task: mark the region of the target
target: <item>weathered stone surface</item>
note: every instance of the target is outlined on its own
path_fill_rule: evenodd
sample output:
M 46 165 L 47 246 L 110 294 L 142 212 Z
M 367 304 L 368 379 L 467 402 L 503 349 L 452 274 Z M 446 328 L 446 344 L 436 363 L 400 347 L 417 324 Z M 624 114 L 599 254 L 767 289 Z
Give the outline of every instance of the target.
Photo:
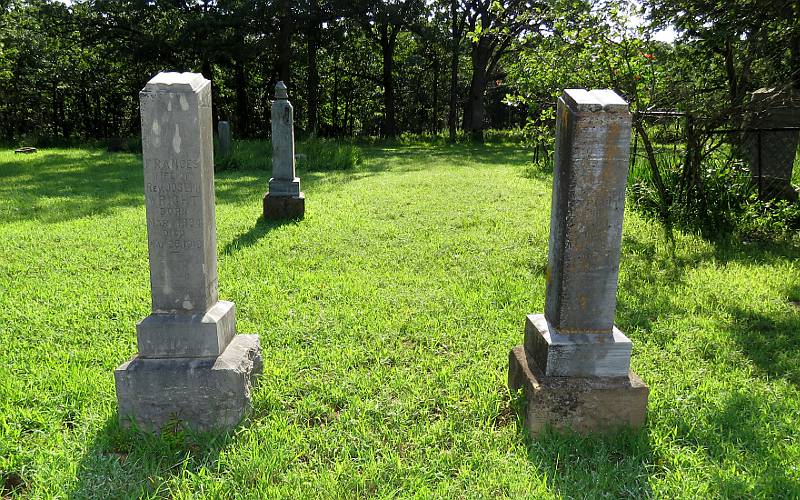
M 626 102 L 613 91 L 568 89 L 558 101 L 554 180 L 548 257 L 545 314 L 526 316 L 525 344 L 512 349 L 509 360 L 509 387 L 514 390 L 524 387 L 526 400 L 526 425 L 534 435 L 547 426 L 579 432 L 605 431 L 617 427 L 642 425 L 645 419 L 648 389 L 630 369 L 631 341 L 614 325 L 623 218 L 631 133 L 631 119 Z
M 545 314 L 552 327 L 562 334 L 585 333 L 611 333 L 615 315 L 616 293 L 631 132 L 631 118 L 625 102 L 612 91 L 568 89 L 558 101 L 557 110 L 555 164 L 548 260 L 548 267 Z
M 140 356 L 146 358 L 181 357 L 215 357 L 221 354 L 236 334 L 235 304 L 227 301 L 219 301 L 204 314 L 152 314 L 137 324 L 137 342 Z
M 123 424 L 135 423 L 142 430 L 156 431 L 174 419 L 195 430 L 227 429 L 235 425 L 249 409 L 251 377 L 262 369 L 258 337 L 236 335 L 234 303 L 217 300 L 217 271 L 210 83 L 198 74 L 161 73 L 151 80 L 140 94 L 143 131 L 144 169 L 153 313 L 137 325 L 138 355 L 115 370 L 115 377 L 120 418 Z
M 145 191 L 153 313 L 170 313 L 203 314 L 217 302 L 217 270 L 210 82 L 197 73 L 158 73 L 140 93 Z
M 305 200 L 303 192 L 298 197 L 282 196 L 273 196 L 272 193 L 267 193 L 263 199 L 263 213 L 265 218 L 269 220 L 299 219 L 304 217 L 304 204 Z
M 277 82 L 275 89 L 275 100 L 272 104 L 271 113 L 273 158 L 272 156 L 273 175 L 269 182 L 268 192 L 263 199 L 263 214 L 266 219 L 276 220 L 283 219 L 296 219 L 304 217 L 304 195 L 300 188 L 300 178 L 296 176 L 295 167 L 294 137 L 293 126 L 293 108 L 288 99 L 287 89 L 283 82 Z
M 627 427 L 638 428 L 645 424 L 649 390 L 637 375 L 631 371 L 624 377 L 545 377 L 523 346 L 516 346 L 509 354 L 509 386 L 513 392 L 523 388 L 526 401 L 525 426 L 534 437 L 548 427 L 558 430 L 569 430 L 580 433 L 605 432 Z
M 116 369 L 115 378 L 120 420 L 123 426 L 129 426 L 133 423 L 139 430 L 158 432 L 167 425 L 178 424 L 199 431 L 208 431 L 229 429 L 239 423 L 251 407 L 252 387 L 255 377 L 263 371 L 258 335 L 237 335 L 221 355 L 215 358 L 169 358 L 155 359 L 136 356 Z
M 544 314 L 526 316 L 524 346 L 547 377 L 625 377 L 629 372 L 632 342 L 615 326 L 612 333 L 590 334 L 560 334 L 549 328 Z
M 217 127 L 218 131 L 219 147 L 221 156 L 228 156 L 231 152 L 231 131 L 229 122 L 225 121 L 219 121 Z
M 291 180 L 287 180 L 272 178 L 269 180 L 268 189 L 269 189 L 268 193 L 275 197 L 299 197 L 301 193 L 300 188 L 300 181 L 299 177 L 296 177 Z
M 272 160 L 273 174 L 273 179 L 289 181 L 293 181 L 296 177 L 295 172 L 295 162 L 293 120 L 293 107 L 288 100 L 287 88 L 282 81 L 276 84 L 275 100 L 272 104 L 271 111 L 272 142 L 273 154 Z

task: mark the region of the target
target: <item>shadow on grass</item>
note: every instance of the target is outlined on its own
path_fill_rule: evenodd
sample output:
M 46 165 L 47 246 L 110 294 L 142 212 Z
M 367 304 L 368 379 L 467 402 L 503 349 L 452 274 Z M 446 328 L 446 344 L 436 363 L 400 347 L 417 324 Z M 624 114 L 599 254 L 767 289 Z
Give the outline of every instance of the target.
M 759 265 L 784 260 L 800 259 L 800 248 L 774 243 L 747 243 L 736 240 L 721 240 L 670 258 L 665 251 L 659 251 L 654 240 L 642 241 L 625 233 L 622 244 L 622 267 L 625 271 L 620 275 L 617 309 L 617 323 L 624 330 L 632 326 L 649 331 L 658 320 L 667 316 L 686 313 L 686 307 L 680 296 L 680 288 L 686 285 L 685 275 L 705 263 L 712 262 L 720 266 L 732 263 Z M 668 338 L 652 338 L 662 347 Z
M 785 313 L 775 314 L 768 316 L 736 305 L 729 308 L 729 312 L 732 319 L 730 330 L 742 351 L 756 366 L 762 373 L 772 378 L 783 378 L 800 388 L 800 310 L 794 310 L 790 305 Z
M 56 223 L 96 215 L 102 215 L 119 208 L 141 206 L 144 202 L 142 164 L 139 155 L 76 150 L 74 154 L 39 152 L 35 158 L 18 159 L 12 156 L 0 163 L 0 198 L 6 201 L 4 210 L 0 204 L 0 220 L 10 222 L 33 219 L 46 223 Z M 527 151 L 519 147 L 506 145 L 481 145 L 467 144 L 432 146 L 423 144 L 410 146 L 388 145 L 382 147 L 368 146 L 364 148 L 364 162 L 354 168 L 342 170 L 298 170 L 305 188 L 312 190 L 328 185 L 332 188 L 384 172 L 410 172 L 427 169 L 431 160 L 442 160 L 461 166 L 470 164 L 479 165 L 523 164 L 526 160 Z M 256 168 L 218 172 L 217 198 L 223 203 L 251 200 L 256 203 L 266 190 L 269 172 Z
M 796 433 L 794 428 L 774 429 L 791 425 L 796 410 L 785 405 L 777 394 L 774 399 L 755 395 L 745 386 L 717 398 L 695 395 L 704 400 L 702 404 L 684 408 L 684 403 L 673 401 L 659 413 L 659 428 L 675 429 L 671 441 L 688 450 L 701 450 L 706 456 L 705 474 L 714 475 L 700 480 L 711 484 L 710 496 L 739 497 L 755 492 L 764 497 L 794 497 L 800 494 L 800 486 L 794 481 L 791 466 L 784 458 L 785 437 Z M 683 295 L 693 271 L 706 264 L 723 267 L 729 264 L 762 265 L 800 258 L 800 249 L 788 245 L 721 240 L 691 248 L 681 248 L 676 257 L 656 247 L 656 242 L 639 240 L 626 234 L 623 244 L 623 272 L 619 284 L 617 323 L 623 331 L 636 328 L 647 332 L 641 340 L 656 348 L 674 348 L 679 332 L 663 331 L 653 334 L 656 323 L 668 318 L 702 317 L 703 313 L 687 303 Z M 719 308 L 712 316 L 718 318 L 722 344 L 730 340 L 736 353 L 751 361 L 756 368 L 755 377 L 763 377 L 766 382 L 779 378 L 800 387 L 800 308 L 793 307 L 791 301 L 800 299 L 800 287 L 794 284 L 780 293 L 787 307 L 765 313 L 761 305 L 726 301 L 722 292 L 718 303 L 703 306 Z M 559 472 L 541 456 L 562 461 L 571 449 L 581 449 L 581 456 L 592 457 L 592 453 L 585 451 L 601 446 L 576 438 L 554 437 L 538 440 L 535 449 L 539 455 L 538 462 L 548 471 Z M 632 444 L 612 439 L 612 443 L 637 455 L 643 464 L 672 464 L 675 456 L 651 456 L 645 443 Z M 716 346 L 712 343 L 707 349 L 711 357 L 700 362 L 725 363 L 730 359 L 716 360 L 714 355 L 730 348 L 725 345 Z M 681 453 L 673 448 L 662 447 L 661 453 Z M 691 351 L 692 345 L 678 347 Z M 731 464 L 739 464 L 734 472 Z
M 57 153 L 43 153 L 35 158 L 16 161 L 12 160 L 0 162 L 0 198 L 6 200 L 10 209 L 0 213 L 0 219 L 9 222 L 34 219 L 47 223 L 61 222 L 92 215 L 105 214 L 117 208 L 135 206 L 144 202 L 141 161 L 136 156 L 127 154 L 110 154 L 97 151 L 73 155 Z
M 97 434 L 77 466 L 77 481 L 67 497 L 72 498 L 133 498 L 147 496 L 168 496 L 168 492 L 162 489 L 169 479 L 187 473 L 194 473 L 204 468 L 213 470 L 220 454 L 230 440 L 230 434 L 193 433 L 185 431 L 155 435 L 121 429 L 116 411 Z
M 222 253 L 226 255 L 230 255 L 244 248 L 250 247 L 255 244 L 264 236 L 269 232 L 284 225 L 296 224 L 299 220 L 266 220 L 263 216 L 258 218 L 253 227 L 237 236 L 223 247 Z
M 546 430 L 536 437 L 531 436 L 524 424 L 525 398 L 521 393 L 511 402 L 517 417 L 517 428 L 525 444 L 529 459 L 548 479 L 548 487 L 565 498 L 591 498 L 610 497 L 647 498 L 652 496 L 649 478 L 655 460 L 646 428 L 639 430 L 623 430 L 605 435 L 596 434 L 584 436 L 569 432 Z
M 755 493 L 761 498 L 797 498 L 800 493 L 800 484 L 787 474 L 787 469 L 794 469 L 794 464 L 788 460 L 784 446 L 787 437 L 797 432 L 786 419 L 778 418 L 774 415 L 785 415 L 797 411 L 778 399 L 766 401 L 749 392 L 747 387 L 743 387 L 720 399 L 719 403 L 705 408 L 701 411 L 683 412 L 673 412 L 674 422 L 668 423 L 675 428 L 676 439 L 686 448 L 701 450 L 714 465 L 715 476 L 707 479 L 713 489 L 707 493 L 716 498 L 739 498 L 748 497 Z M 669 456 L 664 461 L 669 462 Z

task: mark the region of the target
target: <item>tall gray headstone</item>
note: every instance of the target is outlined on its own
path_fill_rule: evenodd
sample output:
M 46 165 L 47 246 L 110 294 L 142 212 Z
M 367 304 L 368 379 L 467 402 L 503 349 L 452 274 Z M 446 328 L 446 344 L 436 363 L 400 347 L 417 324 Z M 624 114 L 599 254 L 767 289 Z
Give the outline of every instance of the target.
M 754 130 L 747 133 L 747 142 L 750 155 L 750 169 L 753 180 L 759 189 L 759 194 L 764 198 L 798 201 L 798 193 L 791 183 L 795 158 L 800 138 L 800 97 L 793 92 L 774 89 L 759 89 L 752 94 L 748 127 Z
M 259 372 L 261 362 L 257 335 L 236 335 L 235 307 L 232 302 L 218 301 L 218 291 L 210 82 L 198 73 L 158 73 L 140 93 L 145 194 L 152 303 L 152 313 L 137 324 L 138 355 L 118 368 L 115 373 L 120 419 L 126 425 L 132 422 L 139 428 L 158 431 L 165 424 L 176 419 L 195 429 L 229 428 L 237 423 L 249 408 L 251 377 Z
M 648 389 L 630 369 L 631 342 L 614 324 L 624 208 L 631 134 L 631 119 L 627 103 L 612 90 L 567 89 L 557 103 L 556 148 L 544 314 L 530 315 L 526 318 L 524 346 L 512 349 L 510 379 L 512 387 L 529 386 L 533 392 L 529 401 L 533 430 L 544 422 L 577 430 L 591 430 L 618 425 L 638 425 L 643 422 Z M 558 394 L 564 391 L 574 391 L 587 397 L 586 406 L 572 405 L 567 413 L 575 418 L 559 419 Z M 602 406 L 588 400 L 601 396 L 606 399 Z M 588 379 L 603 382 L 596 386 L 586 385 Z M 539 378 L 534 385 L 531 380 L 538 373 Z
M 230 155 L 231 151 L 231 132 L 230 125 L 228 121 L 219 121 L 217 126 L 218 130 L 219 148 L 221 156 L 226 156 Z
M 275 100 L 272 104 L 271 113 L 272 141 L 272 162 L 273 174 L 269 182 L 269 189 L 263 200 L 263 212 L 266 219 L 290 219 L 304 217 L 304 194 L 300 190 L 300 179 L 296 176 L 293 122 L 293 108 L 288 99 L 287 86 L 281 81 L 276 84 L 275 91 Z

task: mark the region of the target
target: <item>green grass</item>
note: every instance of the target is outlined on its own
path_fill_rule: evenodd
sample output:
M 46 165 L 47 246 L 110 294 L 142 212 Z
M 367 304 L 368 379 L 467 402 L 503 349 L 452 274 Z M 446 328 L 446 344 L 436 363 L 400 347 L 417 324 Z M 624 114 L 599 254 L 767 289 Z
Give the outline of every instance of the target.
M 349 171 L 301 171 L 307 214 L 302 223 L 257 223 L 269 172 L 261 170 L 224 171 L 216 177 L 220 296 L 237 304 L 239 331 L 260 333 L 265 364 L 251 419 L 226 437 L 179 434 L 156 438 L 124 432 L 118 428 L 112 370 L 136 351 L 134 324 L 149 313 L 149 284 L 141 165 L 138 156 L 86 150 L 44 150 L 29 157 L 0 152 L 0 468 L 2 494 L 33 497 L 125 497 L 348 498 L 364 496 L 479 497 L 800 497 L 800 310 L 789 301 L 800 301 L 800 248 L 789 246 L 706 241 L 679 232 L 673 257 L 659 228 L 629 210 L 625 221 L 617 323 L 634 341 L 633 367 L 651 388 L 648 423 L 643 431 L 604 437 L 546 436 L 533 441 L 520 429 L 519 403 L 506 389 L 508 349 L 522 342 L 524 315 L 543 310 L 551 177 L 530 171 L 526 152 L 510 146 L 364 146 L 362 163 Z

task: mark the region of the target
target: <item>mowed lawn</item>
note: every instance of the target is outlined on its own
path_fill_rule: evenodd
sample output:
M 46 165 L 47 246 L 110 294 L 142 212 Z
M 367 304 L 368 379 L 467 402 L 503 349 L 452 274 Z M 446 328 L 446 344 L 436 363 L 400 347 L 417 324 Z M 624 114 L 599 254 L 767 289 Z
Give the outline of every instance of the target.
M 547 435 L 532 441 L 521 428 L 519 398 L 506 389 L 508 351 L 522 341 L 524 315 L 543 311 L 552 177 L 529 167 L 530 154 L 513 145 L 435 147 L 420 145 L 364 148 L 364 163 L 347 172 L 299 172 L 306 197 L 306 219 L 298 223 L 275 224 L 258 221 L 269 174 L 266 170 L 227 171 L 216 175 L 220 298 L 236 302 L 239 332 L 260 334 L 265 363 L 251 418 L 228 436 L 166 434 L 159 438 L 122 431 L 117 424 L 113 369 L 136 352 L 135 323 L 149 313 L 150 299 L 141 160 L 138 156 L 89 150 L 44 150 L 29 156 L 0 152 L 0 496 L 101 498 L 125 496 L 263 498 L 437 497 L 441 498 L 548 497 L 799 497 L 800 485 L 800 307 L 800 248 L 735 240 L 717 244 L 679 233 L 673 256 L 658 226 L 628 209 L 624 229 L 616 324 L 634 340 L 633 368 L 651 388 L 648 423 L 642 431 L 603 437 Z

